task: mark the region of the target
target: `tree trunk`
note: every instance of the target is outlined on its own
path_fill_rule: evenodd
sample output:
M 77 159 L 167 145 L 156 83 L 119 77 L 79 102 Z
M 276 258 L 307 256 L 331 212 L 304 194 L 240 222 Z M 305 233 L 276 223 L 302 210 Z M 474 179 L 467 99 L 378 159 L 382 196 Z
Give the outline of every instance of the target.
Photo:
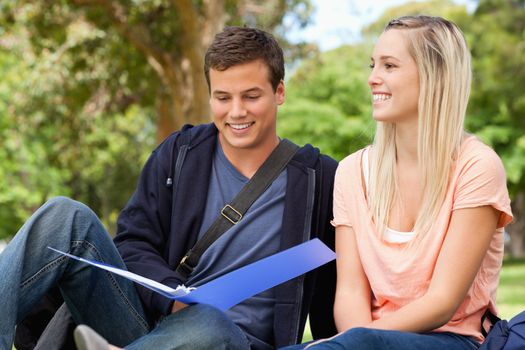
M 179 86 L 179 91 L 183 93 L 176 96 L 186 96 L 183 101 L 178 100 L 182 103 L 183 118 L 177 118 L 182 120 L 186 123 L 199 124 L 209 121 L 209 106 L 208 87 L 203 73 L 204 54 L 207 47 L 207 34 L 202 30 L 212 27 L 217 27 L 207 22 L 215 22 L 218 18 L 223 19 L 219 12 L 216 17 L 206 18 L 199 14 L 193 1 L 189 0 L 174 0 L 174 6 L 178 11 L 183 30 L 178 41 L 182 55 L 176 76 L 183 78 L 178 80 Z M 205 3 L 206 8 L 204 12 L 212 5 Z M 182 125 L 175 125 L 178 128 Z
M 188 61 L 183 59 L 181 62 L 176 62 L 173 56 L 166 54 L 162 62 L 162 66 L 160 79 L 164 89 L 160 89 L 157 98 L 157 141 L 160 143 L 173 132 L 180 129 L 185 123 L 198 124 L 203 122 L 208 119 L 209 110 L 208 99 L 204 100 L 195 93 L 192 79 L 187 69 Z
M 181 23 L 182 30 L 179 37 L 174 42 L 176 49 L 168 51 L 156 43 L 147 23 L 135 23 L 129 20 L 128 9 L 116 0 L 73 0 L 77 4 L 83 6 L 92 6 L 104 10 L 108 18 L 112 22 L 119 34 L 138 50 L 143 53 L 147 61 L 157 74 L 162 85 L 157 100 L 157 138 L 159 142 L 174 131 L 180 129 L 185 123 L 198 124 L 210 121 L 209 97 L 208 89 L 203 70 L 204 53 L 216 32 L 224 25 L 226 19 L 224 7 L 224 0 L 203 0 L 203 12 L 199 11 L 194 1 L 190 0 L 172 0 L 173 9 Z
M 160 144 L 166 137 L 170 135 L 173 131 L 178 129 L 175 123 L 175 103 L 172 99 L 170 95 L 164 92 L 160 92 L 157 97 L 156 105 L 157 113 L 157 143 Z
M 509 225 L 507 229 L 510 235 L 510 255 L 515 258 L 521 258 L 525 257 L 525 236 L 525 196 L 525 192 L 521 191 L 515 194 L 514 199 L 512 203 L 512 207 L 514 218 L 513 224 Z

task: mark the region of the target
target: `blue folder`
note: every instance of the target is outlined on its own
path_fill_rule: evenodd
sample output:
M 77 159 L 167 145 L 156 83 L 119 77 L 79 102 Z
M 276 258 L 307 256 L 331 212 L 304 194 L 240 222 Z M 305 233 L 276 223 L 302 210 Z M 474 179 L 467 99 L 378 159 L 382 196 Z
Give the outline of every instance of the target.
M 226 310 L 248 298 L 261 292 L 312 270 L 335 259 L 335 253 L 317 238 L 257 261 L 221 276 L 196 288 L 188 288 L 181 286 L 175 289 L 133 273 L 110 265 L 72 255 L 50 247 L 47 248 L 72 258 L 106 270 L 129 279 L 161 294 L 169 298 L 189 304 L 196 303 L 208 304 L 222 310 Z

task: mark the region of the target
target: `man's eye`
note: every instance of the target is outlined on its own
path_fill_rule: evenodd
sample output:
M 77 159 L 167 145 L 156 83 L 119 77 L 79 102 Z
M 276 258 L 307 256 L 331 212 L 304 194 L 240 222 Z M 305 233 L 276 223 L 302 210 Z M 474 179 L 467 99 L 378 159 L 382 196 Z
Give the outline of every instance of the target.
M 230 98 L 229 97 L 223 96 L 219 96 L 218 95 L 217 100 L 222 101 L 226 101 Z
M 257 95 L 249 95 L 245 97 L 250 100 L 255 100 L 259 98 L 261 96 Z

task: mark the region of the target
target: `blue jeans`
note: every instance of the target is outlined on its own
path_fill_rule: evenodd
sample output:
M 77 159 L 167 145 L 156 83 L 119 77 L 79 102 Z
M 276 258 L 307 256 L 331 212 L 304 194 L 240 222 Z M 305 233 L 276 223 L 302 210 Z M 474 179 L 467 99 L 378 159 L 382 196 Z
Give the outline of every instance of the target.
M 149 348 L 166 349 L 184 348 L 184 344 L 200 344 L 207 336 L 217 344 L 224 343 L 247 344 L 246 338 L 239 328 L 218 310 L 207 306 L 193 306 L 169 316 L 149 333 L 150 328 L 133 282 L 123 278 L 60 255 L 48 249 L 49 246 L 89 259 L 98 260 L 121 268 L 125 266 L 112 240 L 94 213 L 83 204 L 63 197 L 59 197 L 49 201 L 32 215 L 0 255 L 0 349 L 11 349 L 16 324 L 21 321 L 53 286 L 58 285 L 76 323 L 89 325 L 112 344 L 123 347 L 133 342 L 131 349 Z M 212 327 L 206 323 L 208 318 L 215 322 Z
M 187 307 L 177 312 L 166 317 L 148 334 L 138 339 L 127 347 L 126 345 L 126 350 L 149 349 L 160 349 L 164 350 L 173 349 L 186 349 L 191 350 L 196 349 L 209 350 L 207 349 L 242 350 L 250 350 L 250 345 L 247 338 L 238 326 L 233 323 L 223 312 L 213 307 L 201 304 Z
M 313 346 L 309 348 L 317 350 L 321 349 L 354 350 L 437 350 L 476 350 L 480 345 L 469 337 L 459 335 L 451 333 L 440 333 L 436 332 L 423 334 L 407 332 L 361 328 L 353 328 L 332 339 Z M 293 350 L 304 349 L 307 344 L 300 344 L 283 348 L 287 350 Z

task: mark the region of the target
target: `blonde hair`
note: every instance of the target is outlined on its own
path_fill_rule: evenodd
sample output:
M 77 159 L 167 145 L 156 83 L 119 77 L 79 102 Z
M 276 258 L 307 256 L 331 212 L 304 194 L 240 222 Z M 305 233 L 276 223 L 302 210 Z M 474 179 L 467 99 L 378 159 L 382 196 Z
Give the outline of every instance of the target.
M 417 143 L 419 169 L 422 175 L 421 189 L 422 193 L 422 204 L 415 222 L 414 231 L 423 234 L 429 231 L 440 210 L 446 194 L 453 161 L 459 150 L 464 130 L 464 120 L 470 92 L 471 78 L 470 54 L 463 34 L 455 24 L 440 17 L 418 16 L 406 16 L 390 21 L 384 30 L 403 30 L 406 34 L 409 52 L 418 67 L 420 90 L 418 104 L 418 139 Z M 389 221 L 390 211 L 398 196 L 396 168 L 395 124 L 378 122 L 374 142 L 373 155 L 370 159 L 370 185 L 369 198 L 370 206 L 377 228 L 383 233 Z

